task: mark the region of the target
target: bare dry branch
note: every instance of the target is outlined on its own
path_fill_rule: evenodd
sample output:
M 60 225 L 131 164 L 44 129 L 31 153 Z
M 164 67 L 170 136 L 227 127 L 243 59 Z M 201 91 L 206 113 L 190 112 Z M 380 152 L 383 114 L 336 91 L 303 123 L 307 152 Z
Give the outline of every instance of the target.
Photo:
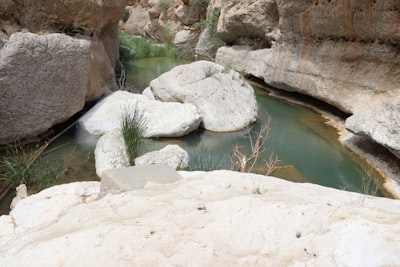
M 248 156 L 241 152 L 242 147 L 238 146 L 235 146 L 232 153 L 231 160 L 232 165 L 236 167 L 238 171 L 243 172 L 251 172 L 254 168 L 260 157 L 265 150 L 264 144 L 270 136 L 270 117 L 268 116 L 267 120 L 263 126 L 260 130 L 254 139 L 251 135 L 249 130 L 248 134 L 250 143 L 251 154 Z M 276 157 L 276 161 L 280 161 L 277 159 Z

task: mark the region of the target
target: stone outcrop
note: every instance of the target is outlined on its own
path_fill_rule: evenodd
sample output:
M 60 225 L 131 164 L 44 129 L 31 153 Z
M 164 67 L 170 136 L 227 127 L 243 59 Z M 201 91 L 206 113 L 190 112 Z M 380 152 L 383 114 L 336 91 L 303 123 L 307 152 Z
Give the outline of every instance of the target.
M 103 45 L 98 41 L 92 41 L 87 38 L 74 38 L 61 34 L 53 34 L 39 35 L 31 33 L 15 33 L 7 41 L 0 51 L 0 107 L 0 144 L 9 143 L 27 137 L 33 136 L 44 132 L 55 124 L 63 122 L 82 109 L 86 101 L 93 100 L 115 86 L 114 70 L 108 59 Z
M 82 109 L 86 101 L 93 101 L 101 95 L 116 89 L 114 69 L 115 63 L 118 58 L 117 26 L 126 4 L 125 0 L 88 1 L 84 0 L 60 1 L 29 1 L 15 0 L 0 4 L 0 17 L 2 29 L 11 36 L 0 37 L 0 92 L 1 96 L 0 103 L 0 144 L 8 143 L 37 135 L 46 131 L 52 126 L 65 121 Z M 26 33 L 18 32 L 22 27 Z
M 233 45 L 218 50 L 216 61 L 243 73 L 255 76 L 263 80 L 269 85 L 281 89 L 306 94 L 333 105 L 345 112 L 355 114 L 364 112 L 365 108 L 376 110 L 400 96 L 400 76 L 398 46 L 400 42 L 400 31 L 399 4 L 395 1 L 326 1 L 313 1 L 299 0 L 283 1 L 277 0 L 275 7 L 270 0 L 272 10 L 263 13 L 268 24 L 273 25 L 271 18 L 275 18 L 276 28 L 271 26 L 266 34 L 272 48 L 261 46 L 260 49 L 250 43 L 236 41 L 227 33 L 228 29 L 235 29 L 236 22 L 230 18 L 239 17 L 243 14 L 250 13 L 253 7 L 242 1 L 242 6 L 229 8 L 229 3 L 223 4 L 217 31 L 221 33 L 219 37 Z M 394 130 L 390 124 L 379 124 L 390 132 Z M 258 17 L 253 26 L 258 27 Z M 376 128 L 378 123 L 371 127 Z
M 220 132 L 235 131 L 246 127 L 257 120 L 258 115 L 257 112 L 257 104 L 253 88 L 248 84 L 240 74 L 232 70 L 226 69 L 222 66 L 209 61 L 197 61 L 190 64 L 180 65 L 165 73 L 150 82 L 150 89 L 156 99 L 168 102 L 191 103 L 197 107 L 202 117 L 202 127 L 208 130 Z
M 350 131 L 358 135 L 366 136 L 374 140 L 378 143 L 389 149 L 395 155 L 400 158 L 400 98 L 394 98 L 394 100 L 386 103 L 376 108 L 370 108 L 351 116 L 346 120 L 345 127 Z
M 293 266 L 400 266 L 399 231 L 400 201 L 357 194 L 309 184 L 297 184 L 270 177 L 226 171 L 208 172 L 177 172 L 184 178 L 169 184 L 160 184 L 152 179 L 141 189 L 97 198 L 100 186 L 98 182 L 75 183 L 52 187 L 20 201 L 10 215 L 0 217 L 0 266 L 100 266 L 154 266 L 160 265 L 181 266 Z
M 185 57 L 190 57 L 192 56 L 198 41 L 198 34 L 193 31 L 189 29 L 187 30 L 182 30 L 176 33 L 174 39 L 173 38 L 173 43 L 179 50 L 181 54 Z
M 257 47 L 271 46 L 267 39 L 267 34 L 277 27 L 279 19 L 278 8 L 275 0 L 250 0 L 246 1 L 234 0 L 222 4 L 220 17 L 217 28 L 218 36 L 228 44 L 235 44 L 242 43 L 255 45 Z
M 32 1 L 20 0 L 6 1 L 10 2 L 2 14 L 2 18 L 8 21 L 17 21 L 21 27 L 27 28 L 33 31 L 52 30 L 71 32 L 80 32 L 88 34 L 94 34 L 99 36 L 109 29 L 115 27 L 118 23 L 124 11 L 126 4 L 126 0 L 104 0 L 100 1 L 92 0 L 80 0 L 58 1 L 38 0 Z
M 183 136 L 192 131 L 197 129 L 201 121 L 201 117 L 195 105 L 188 103 L 167 103 L 150 99 L 143 95 L 130 93 L 126 91 L 116 91 L 99 102 L 83 116 L 79 120 L 80 125 L 90 133 L 96 135 L 102 135 L 115 129 L 120 129 L 123 116 L 128 113 L 133 115 L 137 111 L 137 115 L 142 117 L 145 127 L 143 135 L 147 138 L 154 137 L 176 137 Z

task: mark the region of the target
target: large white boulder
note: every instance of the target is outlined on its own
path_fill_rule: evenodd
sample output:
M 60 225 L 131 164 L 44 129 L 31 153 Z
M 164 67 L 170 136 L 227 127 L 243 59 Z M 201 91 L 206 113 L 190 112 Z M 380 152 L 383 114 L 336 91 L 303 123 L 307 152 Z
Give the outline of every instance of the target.
M 156 165 L 167 165 L 172 167 L 175 169 L 180 169 L 187 168 L 189 164 L 189 154 L 183 149 L 177 145 L 168 145 L 161 149 L 161 150 L 149 152 L 135 159 L 135 166 Z
M 188 64 L 178 66 L 151 81 L 150 88 L 156 99 L 167 102 L 193 103 L 199 110 L 203 119 L 202 125 L 205 129 L 220 132 L 235 131 L 243 128 L 256 121 L 257 117 L 257 104 L 255 94 L 253 89 L 238 72 L 224 68 L 223 66 L 207 61 L 199 61 Z
M 0 216 L 0 266 L 200 266 L 350 266 L 355 267 L 400 266 L 400 201 L 346 192 L 310 184 L 297 184 L 270 177 L 226 171 L 208 172 L 178 172 L 184 178 L 167 185 L 149 181 L 142 189 L 113 195 L 109 194 L 96 201 L 92 200 L 99 188 L 97 181 L 79 188 L 76 184 L 57 186 L 53 194 L 43 193 L 23 199 L 9 216 Z
M 120 129 L 122 119 L 124 114 L 138 112 L 142 117 L 145 124 L 144 137 L 176 137 L 183 136 L 192 131 L 197 129 L 201 121 L 201 117 L 196 107 L 189 103 L 165 103 L 160 101 L 152 100 L 140 94 L 135 94 L 124 91 L 116 91 L 99 102 L 79 120 L 80 125 L 89 132 L 96 135 L 102 135 L 115 129 Z
M 96 147 L 94 152 L 95 156 L 95 163 L 96 173 L 99 177 L 103 177 L 103 172 L 107 170 L 114 169 L 122 168 L 130 166 L 129 162 L 129 158 L 127 153 L 124 139 L 122 133 L 119 129 L 114 129 L 114 130 L 101 136 L 96 144 Z

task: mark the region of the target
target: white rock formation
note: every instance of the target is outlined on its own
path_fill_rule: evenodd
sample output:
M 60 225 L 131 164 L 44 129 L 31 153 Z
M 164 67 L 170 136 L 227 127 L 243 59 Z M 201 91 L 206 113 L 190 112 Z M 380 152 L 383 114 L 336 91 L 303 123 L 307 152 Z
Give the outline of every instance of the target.
M 189 163 L 189 154 L 183 149 L 177 145 L 168 145 L 161 149 L 161 150 L 149 152 L 135 159 L 135 166 L 154 165 L 167 165 L 172 167 L 175 169 L 182 169 L 188 167 Z
M 27 197 L 28 196 L 27 189 L 26 185 L 24 184 L 20 184 L 20 185 L 16 187 L 16 195 L 12 200 L 10 206 L 11 211 L 16 205 L 19 201 Z
M 358 135 L 366 136 L 389 149 L 395 155 L 400 158 L 400 98 L 394 98 L 393 100 L 385 103 L 376 108 L 368 106 L 369 107 L 365 111 L 354 114 L 346 120 L 345 127 L 350 131 Z
M 124 139 L 120 130 L 116 129 L 100 137 L 98 141 L 94 152 L 95 158 L 95 163 L 96 173 L 99 177 L 103 177 L 103 172 L 107 170 L 121 168 L 130 166 Z
M 169 184 L 147 183 L 144 189 L 106 196 L 98 200 L 94 200 L 99 188 L 99 182 L 81 183 L 57 186 L 22 200 L 9 215 L 0 217 L 0 266 L 207 266 L 350 266 L 355 267 L 400 266 L 400 201 L 373 197 L 307 184 L 297 184 L 270 177 L 226 171 L 208 172 L 178 172 L 185 179 Z
M 168 102 L 191 103 L 197 106 L 203 119 L 202 125 L 205 129 L 220 132 L 233 131 L 241 129 L 256 121 L 257 117 L 257 104 L 253 88 L 248 84 L 240 74 L 232 70 L 227 70 L 223 66 L 207 61 L 197 61 L 190 64 L 182 65 L 176 67 L 150 82 L 150 88 L 156 99 Z
M 184 104 L 180 103 L 166 103 L 159 101 L 151 100 L 144 96 L 139 94 L 134 94 L 124 91 L 117 91 L 107 97 L 97 104 L 79 120 L 80 125 L 89 132 L 96 135 L 102 135 L 115 129 L 120 129 L 123 115 L 127 112 L 137 112 L 142 115 L 145 126 L 144 137 L 176 137 L 185 135 L 190 132 L 197 129 L 201 121 L 201 117 L 196 107 L 189 103 Z

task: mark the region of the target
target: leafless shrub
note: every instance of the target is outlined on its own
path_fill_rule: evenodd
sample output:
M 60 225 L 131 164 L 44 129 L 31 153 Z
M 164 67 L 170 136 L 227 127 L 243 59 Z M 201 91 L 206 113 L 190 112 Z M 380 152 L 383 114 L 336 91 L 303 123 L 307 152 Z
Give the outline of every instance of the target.
M 232 153 L 231 158 L 231 164 L 237 171 L 242 172 L 252 172 L 256 164 L 260 160 L 262 153 L 266 150 L 264 145 L 270 136 L 270 124 L 271 120 L 269 116 L 266 121 L 262 128 L 258 132 L 256 137 L 252 137 L 249 131 L 249 138 L 251 151 L 251 155 L 247 155 L 241 151 L 244 148 L 240 146 L 235 146 Z M 278 166 L 280 163 L 280 161 L 275 154 L 275 157 L 271 154 L 270 158 L 264 163 L 267 168 L 266 175 L 270 175 Z

